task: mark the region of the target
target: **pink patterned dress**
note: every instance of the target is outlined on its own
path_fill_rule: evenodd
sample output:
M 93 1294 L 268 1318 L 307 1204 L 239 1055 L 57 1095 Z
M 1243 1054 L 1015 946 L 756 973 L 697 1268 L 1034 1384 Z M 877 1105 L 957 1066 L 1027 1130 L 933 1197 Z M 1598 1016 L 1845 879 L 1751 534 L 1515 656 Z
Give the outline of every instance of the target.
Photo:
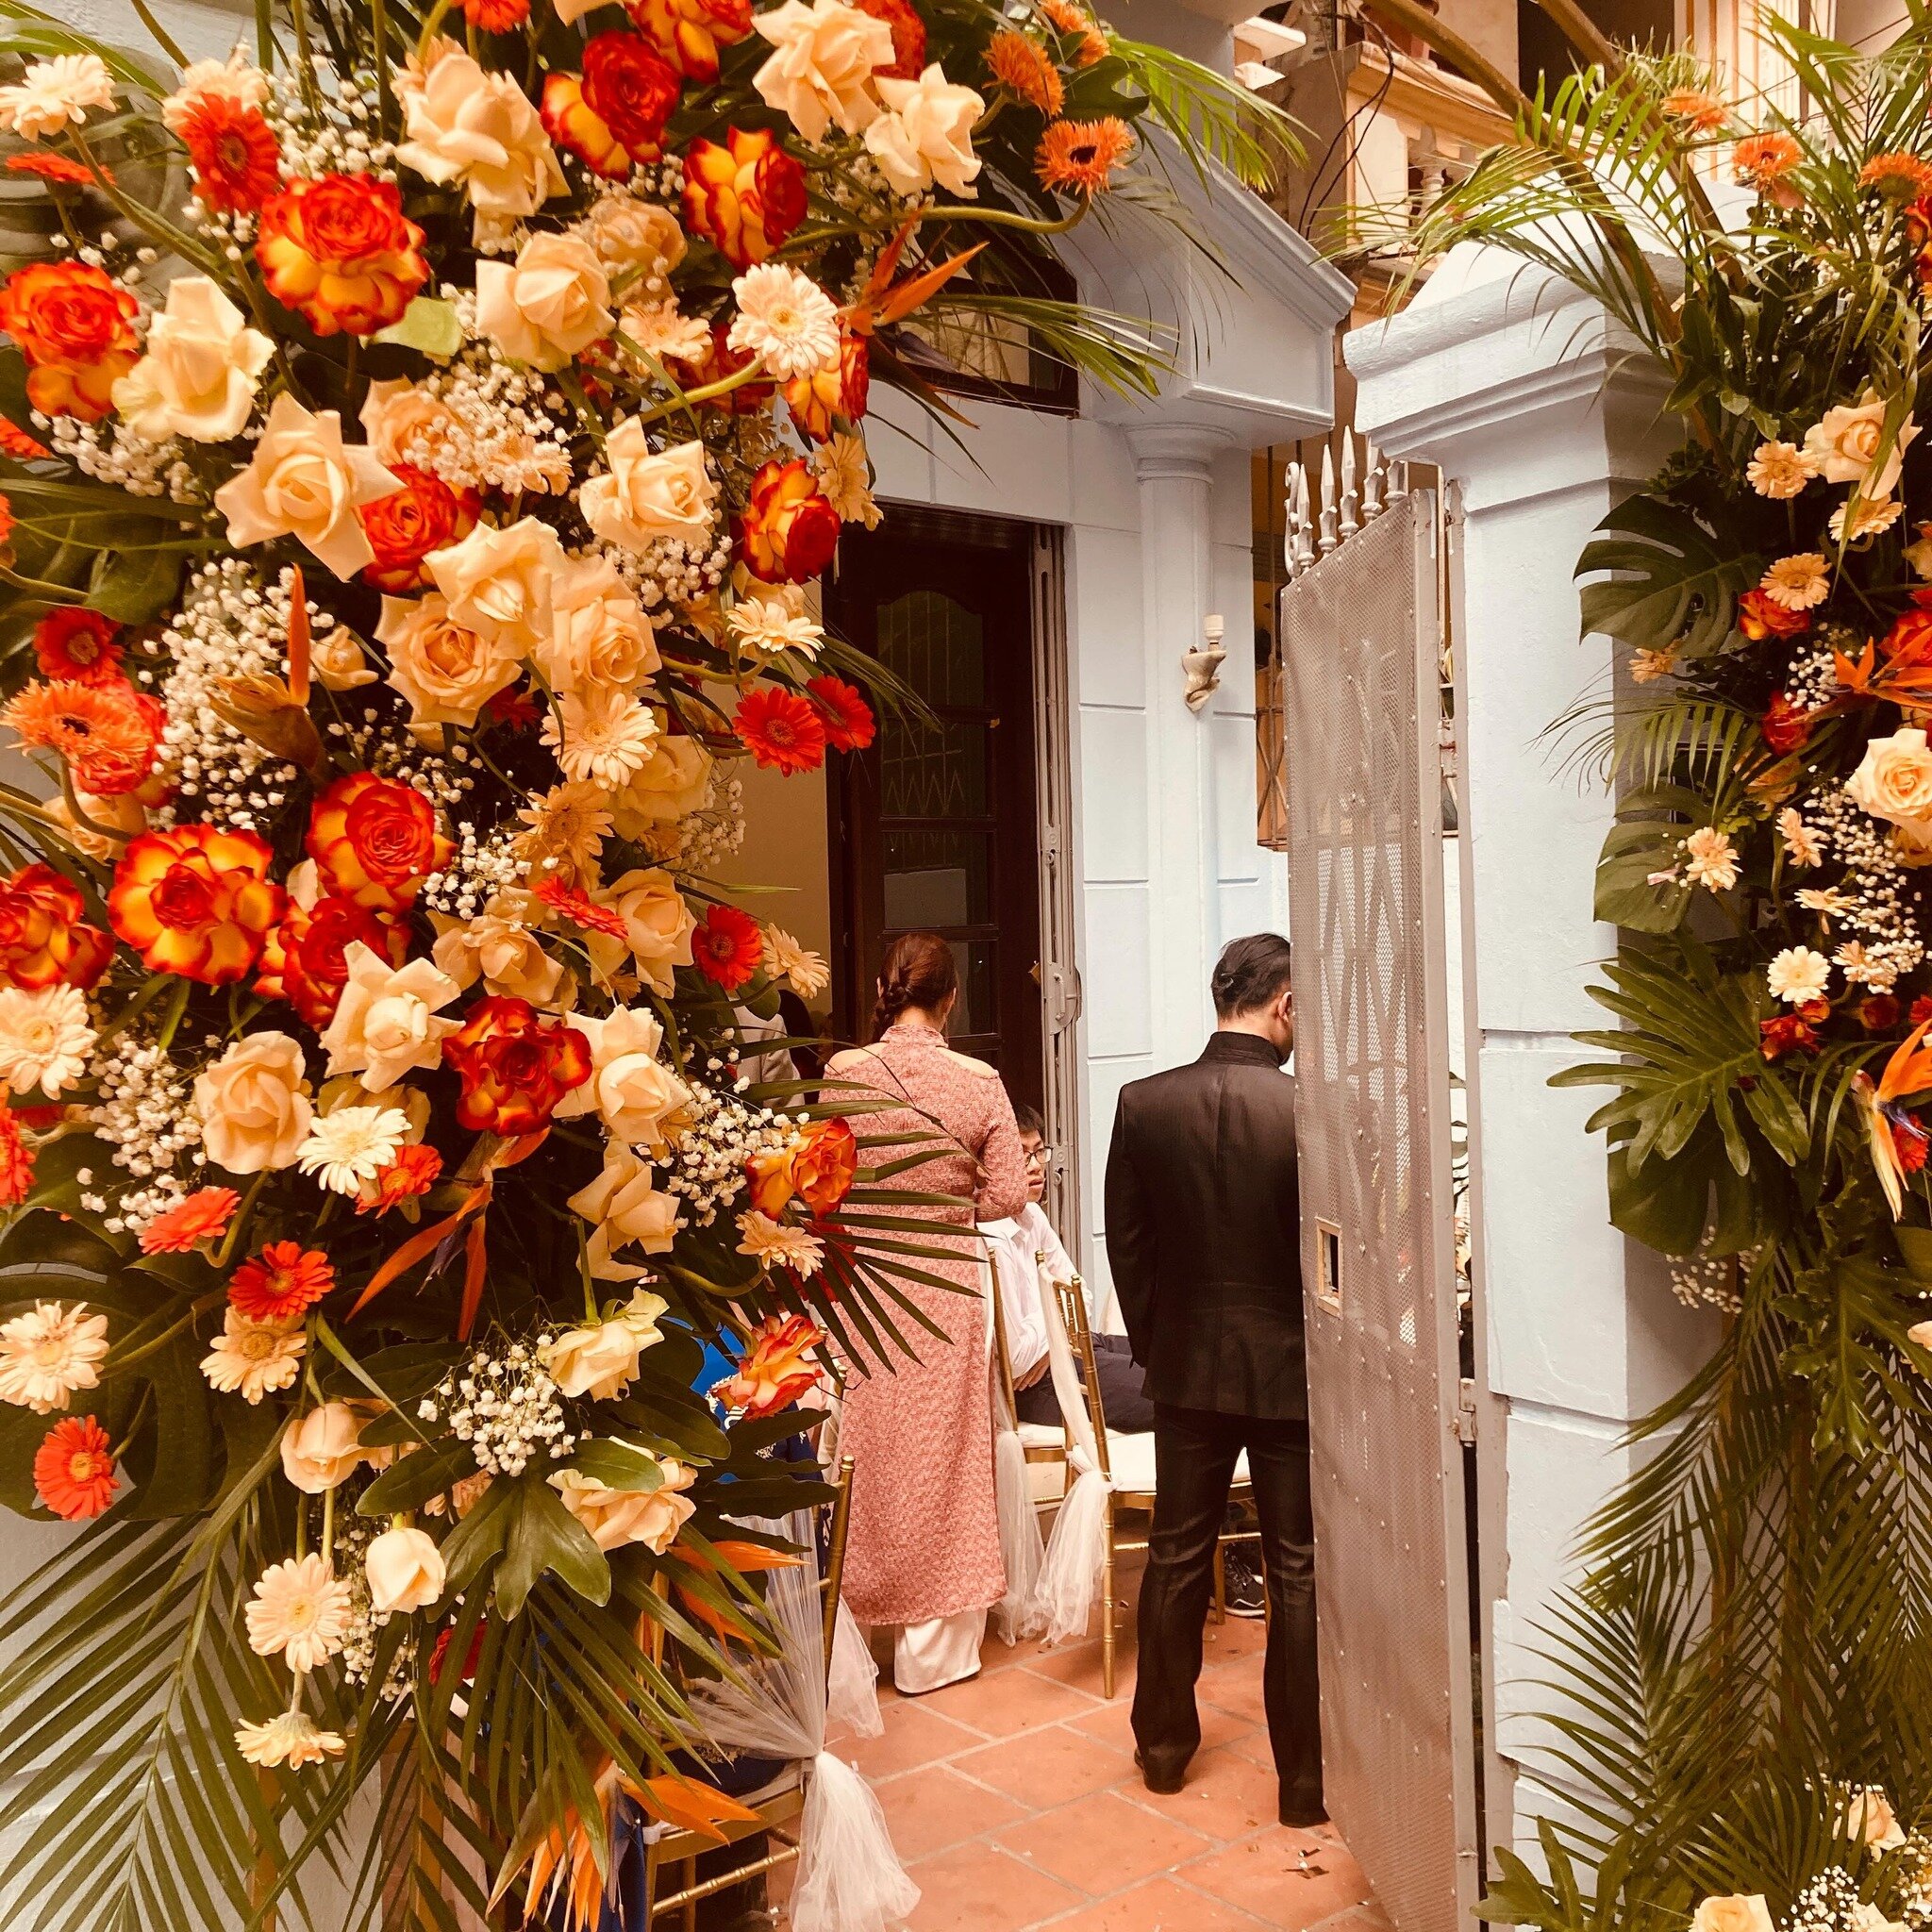
M 914 1264 L 954 1282 L 963 1293 L 910 1281 L 894 1284 L 949 1338 L 942 1342 L 895 1310 L 895 1326 L 918 1358 L 889 1343 L 883 1364 L 861 1348 L 848 1368 L 841 1453 L 854 1457 L 855 1472 L 843 1595 L 856 1617 L 864 1624 L 902 1625 L 984 1608 L 1001 1598 L 1006 1587 L 996 1518 L 987 1343 L 984 1246 L 971 1224 L 1013 1215 L 1025 1203 L 1025 1175 L 1012 1108 L 997 1074 L 949 1051 L 941 1036 L 923 1027 L 900 1025 L 864 1051 L 841 1057 L 833 1072 L 908 1103 L 857 1119 L 865 1136 L 945 1133 L 953 1142 L 897 1179 L 905 1189 L 967 1196 L 971 1208 L 915 1207 L 892 1210 L 924 1218 L 958 1258 Z

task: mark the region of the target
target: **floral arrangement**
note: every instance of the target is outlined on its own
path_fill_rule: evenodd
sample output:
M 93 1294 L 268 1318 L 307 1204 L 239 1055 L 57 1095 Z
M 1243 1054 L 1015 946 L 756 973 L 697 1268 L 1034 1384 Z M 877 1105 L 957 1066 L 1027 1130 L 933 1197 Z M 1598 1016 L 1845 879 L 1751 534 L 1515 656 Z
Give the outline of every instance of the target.
M 1684 443 L 1659 475 L 1613 511 L 1580 558 L 1582 631 L 1623 647 L 1614 692 L 1577 713 L 1619 800 L 1595 878 L 1596 915 L 1624 932 L 1594 995 L 1614 1021 L 1556 1084 L 1610 1089 L 1591 1124 L 1607 1137 L 1611 1222 L 1663 1255 L 1677 1296 L 1720 1315 L 1708 1363 L 1638 1429 L 1645 1461 L 1588 1527 L 1586 1580 L 1557 1609 L 1553 1634 L 1565 1775 L 1582 1780 L 1583 1809 L 1542 1825 L 1546 1873 L 1501 1852 L 1492 1914 L 1548 1926 L 1698 1924 L 1702 1932 L 1857 1932 L 1928 1920 L 1924 1827 L 1932 1813 L 1932 1583 L 1922 1557 L 1932 1438 L 1932 486 L 1924 353 L 1932 282 L 1932 32 L 1916 14 L 1883 52 L 1862 51 L 1773 19 L 1762 29 L 1807 107 L 1801 121 L 1758 99 L 1745 108 L 1688 55 L 1632 56 L 1607 44 L 1572 0 L 1543 0 L 1586 69 L 1531 100 L 1408 0 L 1387 9 L 1475 74 L 1515 118 L 1515 137 L 1448 191 L 1417 237 L 1422 257 L 1468 239 L 1508 249 L 1595 296 L 1617 327 L 1612 341 L 1663 371 Z
M 0 1610 L 4 1774 L 37 1829 L 8 1881 L 36 1924 L 264 1924 L 322 1863 L 342 1869 L 356 1793 L 379 1789 L 387 1822 L 347 1889 L 389 1925 L 432 1925 L 572 1864 L 571 1897 L 594 1904 L 619 1792 L 647 1819 L 700 1825 L 744 1813 L 708 1783 L 681 1688 L 768 1641 L 754 1577 L 785 1556 L 733 1526 L 822 1496 L 816 1466 L 770 1458 L 825 1374 L 819 1350 L 892 1321 L 922 1254 L 902 1173 L 923 1156 L 863 1135 L 863 1100 L 808 1102 L 778 1042 L 745 1055 L 745 1026 L 825 986 L 824 963 L 711 882 L 741 833 L 734 758 L 793 774 L 872 742 L 878 679 L 816 616 L 813 589 L 849 524 L 876 525 L 863 429 L 874 381 L 939 406 L 945 351 L 1021 330 L 1102 380 L 1150 387 L 1160 358 L 1132 325 L 1046 296 L 1053 238 L 1116 192 L 1159 201 L 1145 158 L 1262 166 L 1261 116 L 1201 69 L 1114 36 L 1080 6 L 719 0 L 297 0 L 225 61 L 112 49 L 20 8 L 0 94 L 5 169 L 38 185 L 46 248 L 0 281 L 0 622 L 7 735 L 28 782 L 0 786 L 0 1495 L 25 1513 L 92 1525 Z M 724 1337 L 737 1369 L 703 1387 L 703 1345 Z

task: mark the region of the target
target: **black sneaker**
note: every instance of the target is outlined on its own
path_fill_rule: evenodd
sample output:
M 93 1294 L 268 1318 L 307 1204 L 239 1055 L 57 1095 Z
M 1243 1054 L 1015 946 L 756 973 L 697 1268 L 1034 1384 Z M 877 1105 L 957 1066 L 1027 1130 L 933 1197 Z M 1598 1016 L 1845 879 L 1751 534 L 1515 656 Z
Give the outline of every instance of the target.
M 1251 1619 L 1263 1618 L 1266 1602 L 1265 1587 L 1259 1572 L 1245 1545 L 1229 1545 L 1224 1551 L 1223 1559 L 1225 1589 L 1225 1608 L 1230 1615 Z

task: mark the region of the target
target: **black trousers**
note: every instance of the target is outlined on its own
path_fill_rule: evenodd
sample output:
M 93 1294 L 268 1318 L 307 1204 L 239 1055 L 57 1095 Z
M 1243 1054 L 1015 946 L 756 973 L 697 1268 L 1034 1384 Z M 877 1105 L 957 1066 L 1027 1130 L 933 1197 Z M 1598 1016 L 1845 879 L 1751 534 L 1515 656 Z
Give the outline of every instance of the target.
M 1143 1765 L 1159 1776 L 1179 1774 L 1201 1742 L 1194 1690 L 1202 1665 L 1204 1624 L 1212 1595 L 1213 1551 L 1224 1519 L 1235 1464 L 1245 1448 L 1259 1524 L 1262 1568 L 1272 1612 L 1263 1669 L 1264 1703 L 1283 1805 L 1300 1809 L 1320 1804 L 1322 1773 L 1308 1431 L 1306 1421 L 1271 1421 L 1156 1405 L 1157 1501 L 1139 1607 L 1138 1675 L 1131 1721 Z
M 1096 1332 L 1092 1337 L 1103 1404 L 1109 1430 L 1136 1434 L 1151 1430 L 1155 1424 L 1154 1405 L 1145 1396 L 1143 1373 L 1132 1360 L 1130 1342 L 1123 1336 Z M 1048 1374 L 1030 1388 L 1017 1391 L 1016 1403 L 1018 1421 L 1059 1427 L 1064 1423 L 1052 1378 Z

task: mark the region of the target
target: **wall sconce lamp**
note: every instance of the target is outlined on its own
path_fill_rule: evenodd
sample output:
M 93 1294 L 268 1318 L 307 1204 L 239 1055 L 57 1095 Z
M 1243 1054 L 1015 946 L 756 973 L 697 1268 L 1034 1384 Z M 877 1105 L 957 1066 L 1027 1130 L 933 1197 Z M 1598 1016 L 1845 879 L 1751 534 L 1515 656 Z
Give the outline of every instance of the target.
M 1223 617 L 1219 613 L 1207 616 L 1203 623 L 1204 643 L 1185 651 L 1181 659 L 1185 681 L 1184 700 L 1191 711 L 1198 715 L 1219 686 L 1221 665 L 1226 655 L 1223 642 L 1224 628 Z

